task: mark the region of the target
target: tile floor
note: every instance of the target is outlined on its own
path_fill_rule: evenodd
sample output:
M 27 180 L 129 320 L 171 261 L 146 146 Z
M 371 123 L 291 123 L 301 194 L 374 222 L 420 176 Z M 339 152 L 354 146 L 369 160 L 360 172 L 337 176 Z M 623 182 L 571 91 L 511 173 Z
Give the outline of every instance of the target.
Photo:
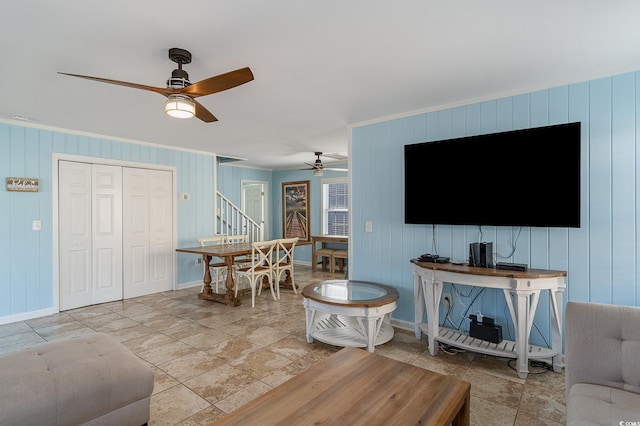
M 42 342 L 100 331 L 114 336 L 153 368 L 155 375 L 155 386 L 151 404 L 151 425 L 205 425 L 248 402 L 306 369 L 340 349 L 323 343 L 306 344 L 304 311 L 300 294 L 295 295 L 292 290 L 282 289 L 280 302 L 274 302 L 268 290 L 257 297 L 255 309 L 251 309 L 250 294 L 242 295 L 243 304 L 236 308 L 197 299 L 200 287 L 168 292 L 68 311 L 45 317 L 0 326 L 0 354 Z M 466 352 L 451 355 L 441 352 L 435 358 L 429 355 L 425 337 L 419 342 L 411 332 L 397 329 L 391 342 L 376 347 L 376 353 L 440 373 L 454 375 L 471 383 L 471 424 L 476 425 L 561 425 L 566 423 L 564 374 L 550 371 L 531 375 L 526 379 L 519 379 L 505 359 Z M 341 278 L 341 274 L 333 275 L 325 271 L 311 272 L 310 267 L 296 266 L 296 279 L 300 286 L 331 278 Z

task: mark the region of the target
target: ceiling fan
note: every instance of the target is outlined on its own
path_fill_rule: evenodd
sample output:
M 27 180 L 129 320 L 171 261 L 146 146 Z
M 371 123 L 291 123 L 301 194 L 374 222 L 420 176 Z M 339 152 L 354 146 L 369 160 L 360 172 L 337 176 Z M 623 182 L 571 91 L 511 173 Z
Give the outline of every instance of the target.
M 317 157 L 314 163 L 309 163 L 305 162 L 310 168 L 305 170 L 313 170 L 313 176 L 322 176 L 323 171 L 338 171 L 345 172 L 349 170 L 345 168 L 338 168 L 324 167 L 324 166 L 320 158 L 323 154 L 322 152 L 316 152 L 313 154 Z
M 230 89 L 253 80 L 254 76 L 248 67 L 239 69 L 205 79 L 192 84 L 186 71 L 182 69 L 183 64 L 190 64 L 192 56 L 189 51 L 178 48 L 170 48 L 168 57 L 174 62 L 178 64 L 178 68 L 173 70 L 171 77 L 166 81 L 167 88 L 156 87 L 140 84 L 83 75 L 59 72 L 60 74 L 87 79 L 155 92 L 167 97 L 165 104 L 165 112 L 169 115 L 176 118 L 190 118 L 194 116 L 207 123 L 217 121 L 216 117 L 198 102 L 194 98 L 208 95 Z

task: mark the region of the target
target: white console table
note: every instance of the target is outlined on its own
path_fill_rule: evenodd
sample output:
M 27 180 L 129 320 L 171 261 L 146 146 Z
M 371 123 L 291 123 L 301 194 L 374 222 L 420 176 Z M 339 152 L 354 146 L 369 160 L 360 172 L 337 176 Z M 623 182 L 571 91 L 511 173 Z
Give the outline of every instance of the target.
M 423 331 L 427 333 L 430 355 L 436 355 L 438 347 L 436 342 L 441 342 L 454 346 L 481 353 L 517 359 L 516 366 L 517 373 L 520 378 L 526 378 L 528 374 L 528 359 L 552 359 L 554 371 L 560 372 L 563 367 L 562 350 L 563 293 L 566 286 L 565 282 L 566 272 L 549 270 L 529 269 L 523 272 L 464 266 L 460 265 L 420 262 L 413 259 L 415 318 L 415 337 L 420 339 Z M 503 290 L 512 320 L 515 327 L 515 342 L 505 340 L 497 344 L 474 338 L 460 331 L 439 326 L 439 308 L 444 282 Z M 550 291 L 551 348 L 541 347 L 529 344 L 529 339 L 540 294 L 542 290 Z M 427 314 L 427 324 L 422 323 L 425 306 Z

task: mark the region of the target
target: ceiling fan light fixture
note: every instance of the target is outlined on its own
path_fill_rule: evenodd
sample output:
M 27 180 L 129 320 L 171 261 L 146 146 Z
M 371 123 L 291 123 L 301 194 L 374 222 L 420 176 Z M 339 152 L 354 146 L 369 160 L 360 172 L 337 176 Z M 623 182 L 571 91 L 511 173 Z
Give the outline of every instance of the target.
M 323 170 L 321 169 L 314 169 L 313 172 L 313 176 L 323 176 Z
M 168 96 L 165 105 L 165 113 L 170 116 L 174 118 L 178 118 L 182 119 L 193 118 L 195 115 L 195 104 L 192 99 L 188 96 L 180 94 L 173 94 Z

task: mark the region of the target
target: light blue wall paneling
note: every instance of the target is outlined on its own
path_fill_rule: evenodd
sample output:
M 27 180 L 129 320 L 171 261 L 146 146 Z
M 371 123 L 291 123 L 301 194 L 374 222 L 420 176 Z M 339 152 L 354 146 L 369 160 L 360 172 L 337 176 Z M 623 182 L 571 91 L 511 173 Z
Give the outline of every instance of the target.
M 637 254 L 635 250 L 637 231 L 635 226 L 636 212 L 636 152 L 635 136 L 636 104 L 636 90 L 632 90 L 635 86 L 636 75 L 632 74 L 626 74 L 612 78 L 612 89 L 611 156 L 611 221 L 612 225 L 611 232 L 612 240 L 611 255 L 611 276 L 612 288 L 611 301 L 615 304 L 628 304 L 635 299 L 636 263 Z
M 640 164 L 638 149 L 638 108 L 640 104 L 639 73 L 630 73 L 602 79 L 580 83 L 357 127 L 352 131 L 352 241 L 354 252 L 350 271 L 353 278 L 376 281 L 392 285 L 400 291 L 399 305 L 393 317 L 413 322 L 413 279 L 409 260 L 425 252 L 433 252 L 456 259 L 466 259 L 469 243 L 480 239 L 478 227 L 456 226 L 405 225 L 403 217 L 404 191 L 403 145 L 412 143 L 579 121 L 582 135 L 581 228 L 482 227 L 482 240 L 493 242 L 499 262 L 517 246 L 511 261 L 527 264 L 534 268 L 559 269 L 568 271 L 566 300 L 585 300 L 597 302 L 639 305 L 638 226 L 640 222 L 638 175 Z M 446 290 L 463 296 L 462 303 L 454 309 L 453 321 L 465 328 L 467 322 L 463 315 L 480 311 L 495 318 L 505 329 L 505 337 L 513 339 L 513 329 L 501 292 L 486 290 L 471 303 L 479 292 L 470 287 L 447 284 Z M 541 299 L 531 339 L 534 344 L 547 344 L 550 334 L 548 296 Z M 429 160 L 425 159 L 425 192 L 414 196 L 424 197 L 426 208 L 438 208 L 429 203 L 430 182 L 447 185 L 447 176 L 430 176 Z M 489 194 L 500 188 L 500 181 L 482 185 Z M 364 233 L 364 223 L 367 219 L 373 221 L 373 233 Z M 518 166 L 516 162 L 505 166 L 504 180 L 509 179 L 509 168 Z M 520 148 L 514 147 L 514 156 L 527 154 Z M 469 188 L 446 188 L 464 194 Z
M 3 180 L 3 186 L 0 190 L 0 242 L 0 296 L 0 319 L 52 308 L 54 304 L 53 274 L 52 197 L 52 154 L 57 153 L 171 166 L 177 169 L 177 191 L 191 193 L 190 202 L 177 202 L 177 247 L 194 246 L 199 235 L 213 232 L 213 156 L 206 155 L 146 145 L 140 145 L 87 136 L 0 123 L 0 174 Z M 193 255 L 179 254 L 177 258 L 177 284 L 202 280 L 202 268 L 194 266 Z M 34 177 L 39 179 L 39 193 L 8 192 L 4 187 L 4 179 L 9 176 L 22 177 Z M 43 231 L 36 232 L 31 230 L 32 220 L 41 220 Z

